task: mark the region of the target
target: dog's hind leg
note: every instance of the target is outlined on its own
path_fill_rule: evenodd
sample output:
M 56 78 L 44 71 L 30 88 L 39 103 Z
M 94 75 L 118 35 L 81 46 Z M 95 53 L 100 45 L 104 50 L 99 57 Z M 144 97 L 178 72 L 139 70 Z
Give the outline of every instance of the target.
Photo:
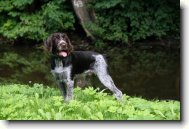
M 110 90 L 114 93 L 115 96 L 119 101 L 122 97 L 122 93 L 115 85 L 111 77 L 107 74 L 105 74 L 97 73 L 97 75 L 101 83 Z
M 112 91 L 117 99 L 120 100 L 122 97 L 122 93 L 115 85 L 110 75 L 108 74 L 107 69 L 107 65 L 105 60 L 103 56 L 101 55 L 97 55 L 96 57 L 95 55 L 96 61 L 94 64 L 94 67 L 93 67 L 96 74 L 99 79 L 103 85 Z

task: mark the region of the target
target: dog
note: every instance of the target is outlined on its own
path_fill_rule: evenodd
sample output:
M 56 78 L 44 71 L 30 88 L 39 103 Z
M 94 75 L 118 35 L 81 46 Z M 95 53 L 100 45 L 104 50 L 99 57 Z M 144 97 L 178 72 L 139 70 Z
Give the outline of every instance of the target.
M 119 101 L 122 97 L 122 93 L 115 85 L 111 77 L 108 73 L 107 68 L 107 62 L 104 56 L 103 55 L 96 52 L 90 51 L 73 51 L 73 45 L 72 45 L 70 40 L 67 35 L 68 34 L 62 33 L 53 33 L 48 37 L 46 41 L 44 41 L 44 46 L 46 50 L 52 54 L 51 59 L 51 72 L 54 77 L 60 88 L 65 101 L 69 101 L 74 98 L 73 97 L 74 79 L 74 75 L 83 73 L 92 72 L 97 75 L 101 83 L 111 91 L 114 93 L 115 96 Z

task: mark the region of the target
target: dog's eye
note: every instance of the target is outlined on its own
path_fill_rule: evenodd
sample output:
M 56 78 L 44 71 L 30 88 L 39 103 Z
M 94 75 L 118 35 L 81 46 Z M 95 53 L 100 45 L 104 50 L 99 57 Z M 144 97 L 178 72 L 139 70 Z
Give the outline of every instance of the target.
M 60 36 L 56 36 L 57 39 L 60 39 Z
M 59 36 L 55 35 L 53 38 L 54 40 L 59 39 Z

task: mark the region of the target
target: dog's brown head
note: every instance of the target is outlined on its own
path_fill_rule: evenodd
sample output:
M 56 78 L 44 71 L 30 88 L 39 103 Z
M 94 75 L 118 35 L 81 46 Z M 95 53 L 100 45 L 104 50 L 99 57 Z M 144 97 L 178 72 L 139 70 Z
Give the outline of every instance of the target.
M 67 35 L 68 34 L 62 33 L 53 33 L 53 34 L 48 37 L 48 38 L 44 43 L 44 45 L 47 50 L 48 51 L 55 55 L 61 56 L 62 57 L 66 57 L 73 51 L 73 47 L 70 40 Z

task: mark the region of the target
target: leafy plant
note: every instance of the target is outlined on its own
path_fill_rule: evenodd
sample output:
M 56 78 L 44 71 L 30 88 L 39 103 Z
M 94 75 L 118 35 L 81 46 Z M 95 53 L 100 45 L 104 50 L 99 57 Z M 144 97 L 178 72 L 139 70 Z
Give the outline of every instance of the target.
M 179 3 L 176 1 L 167 0 L 162 2 L 157 0 L 154 1 L 150 0 L 145 0 L 141 1 L 135 0 L 129 1 L 131 0 L 92 0 L 88 7 L 94 8 L 96 12 L 97 19 L 95 24 L 88 26 L 94 34 L 101 39 L 107 41 L 111 41 L 125 43 L 133 42 L 134 41 L 148 38 L 149 37 L 162 38 L 169 35 L 174 38 L 175 36 L 179 38 L 179 24 L 180 26 L 179 19 Z
M 135 41 L 145 39 L 150 37 L 157 38 L 169 37 L 179 39 L 180 29 L 179 30 L 180 22 L 180 5 L 178 1 L 166 0 L 167 1 L 151 0 L 145 0 L 141 1 L 135 0 L 93 0 L 87 5 L 91 8 L 94 8 L 96 16 L 96 22 L 92 24 L 85 25 L 93 34 L 99 40 L 109 41 L 117 43 L 127 43 L 129 44 Z M 16 40 L 20 38 L 31 39 L 37 41 L 41 41 L 45 39 L 50 34 L 54 32 L 62 31 L 66 31 L 75 30 L 74 25 L 75 21 L 74 16 L 74 11 L 71 5 L 72 4 L 65 0 L 47 0 L 43 1 L 29 0 L 7 0 L 5 1 L 0 1 L 0 34 L 10 40 Z M 104 47 L 104 44 L 98 40 L 95 44 L 98 48 Z
M 50 34 L 54 32 L 61 31 L 69 30 L 73 30 L 73 25 L 75 21 L 74 18 L 73 14 L 69 9 L 69 5 L 68 7 L 65 0 L 57 0 L 49 1 L 49 0 L 41 2 L 36 3 L 36 1 L 30 0 L 10 0 L 6 1 L 0 1 L 0 34 L 9 39 L 15 40 L 19 38 L 31 39 L 37 41 L 41 41 L 47 37 Z
M 8 84 L 4 85 L 0 85 L 0 119 L 3 120 L 180 120 L 180 101 L 172 101 L 146 100 L 141 98 L 133 97 L 128 96 L 124 94 L 122 102 L 116 100 L 110 95 L 108 95 L 102 91 L 96 90 L 90 87 L 83 90 L 77 87 L 74 91 L 75 96 L 73 100 L 68 103 L 64 102 L 60 92 L 58 89 L 47 87 L 45 87 L 41 84 L 35 84 L 30 87 L 28 85 L 14 84 Z

